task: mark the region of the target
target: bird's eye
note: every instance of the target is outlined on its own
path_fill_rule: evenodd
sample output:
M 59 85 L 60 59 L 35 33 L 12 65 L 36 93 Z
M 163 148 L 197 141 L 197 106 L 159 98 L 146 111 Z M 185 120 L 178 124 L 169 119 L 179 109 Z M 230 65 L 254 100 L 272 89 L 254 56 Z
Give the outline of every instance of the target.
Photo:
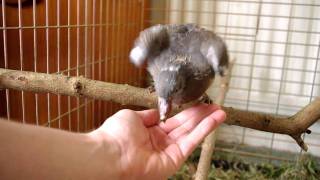
M 175 90 L 174 88 L 174 93 L 176 93 L 180 90 L 177 88 Z

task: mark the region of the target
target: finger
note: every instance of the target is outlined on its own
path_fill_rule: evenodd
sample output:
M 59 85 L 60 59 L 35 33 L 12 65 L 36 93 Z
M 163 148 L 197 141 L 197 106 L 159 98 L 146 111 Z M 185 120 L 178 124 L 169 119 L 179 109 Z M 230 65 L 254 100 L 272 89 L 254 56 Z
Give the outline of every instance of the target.
M 202 120 L 208 116 L 212 113 L 218 109 L 216 109 L 217 107 L 215 106 L 208 106 L 198 111 L 194 116 L 190 117 L 189 118 L 189 119 L 179 126 L 171 131 L 168 135 L 171 139 L 175 140 L 182 136 L 186 136 L 185 135 L 190 133 L 199 123 Z
M 226 116 L 225 112 L 221 110 L 217 110 L 208 116 L 200 122 L 196 128 L 187 135 L 178 140 L 178 144 L 181 150 L 182 154 L 186 157 L 190 155 L 191 153 L 202 140 L 213 130 L 225 120 Z
M 140 116 L 142 120 L 144 125 L 147 127 L 148 127 L 158 124 L 159 120 L 159 114 L 157 110 L 153 109 L 149 109 L 149 110 L 140 111 L 136 111 L 136 113 Z
M 202 104 L 198 104 L 181 112 L 174 116 L 170 118 L 164 123 L 160 123 L 160 127 L 166 132 L 168 133 L 180 126 L 187 121 L 197 119 L 199 120 L 203 118 L 203 114 L 206 114 L 207 110 L 207 109 L 211 109 L 211 113 L 212 112 L 215 110 L 221 108 L 217 105 L 212 105 Z
M 206 109 L 207 105 L 205 104 L 198 104 L 194 106 L 183 111 L 168 119 L 164 122 L 159 124 L 162 129 L 167 133 L 178 127 L 186 121 L 191 117 L 193 117 L 198 114 L 199 111 Z

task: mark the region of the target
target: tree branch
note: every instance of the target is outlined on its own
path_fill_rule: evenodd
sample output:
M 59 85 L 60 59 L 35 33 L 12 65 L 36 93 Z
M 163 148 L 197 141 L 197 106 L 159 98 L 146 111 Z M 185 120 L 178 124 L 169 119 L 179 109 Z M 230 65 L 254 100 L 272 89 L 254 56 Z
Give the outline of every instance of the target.
M 39 93 L 51 93 L 71 96 L 84 97 L 103 100 L 108 101 L 112 101 L 124 105 L 134 105 L 146 107 L 151 108 L 155 108 L 157 104 L 157 99 L 155 94 L 150 94 L 148 90 L 141 88 L 136 87 L 125 84 L 121 84 L 111 83 L 93 80 L 88 79 L 81 76 L 77 77 L 69 77 L 64 75 L 58 74 L 50 74 L 21 71 L 5 69 L 0 68 L 0 88 L 7 88 L 11 89 L 27 91 Z
M 85 97 L 103 100 L 111 101 L 125 105 L 135 105 L 150 108 L 155 108 L 157 104 L 157 99 L 154 93 L 150 94 L 148 90 L 141 88 L 131 86 L 92 80 L 81 77 L 70 77 L 59 74 L 49 74 L 21 71 L 4 69 L 0 68 L 0 88 L 5 88 L 42 93 L 52 93 L 72 96 Z M 254 129 L 264 131 L 283 134 L 287 134 L 295 139 L 304 150 L 308 150 L 303 142 L 303 141 L 298 138 L 303 132 L 308 132 L 308 128 L 320 118 L 320 98 L 317 98 L 293 116 L 291 117 L 282 117 L 265 114 L 234 109 L 230 107 L 221 107 L 227 112 L 227 119 L 225 122 L 230 125 L 235 125 Z
M 250 112 L 242 110 L 236 110 L 231 107 L 223 107 L 223 109 L 228 115 L 226 123 L 230 125 L 236 125 L 263 131 L 282 134 L 286 134 L 292 137 L 298 144 L 303 150 L 307 151 L 307 147 L 301 138 L 301 136 L 304 132 L 310 134 L 311 132 L 308 128 L 317 121 L 320 117 L 320 98 L 316 97 L 310 104 L 306 106 L 298 112 L 293 116 L 289 117 L 285 117 L 270 115 L 262 113 Z

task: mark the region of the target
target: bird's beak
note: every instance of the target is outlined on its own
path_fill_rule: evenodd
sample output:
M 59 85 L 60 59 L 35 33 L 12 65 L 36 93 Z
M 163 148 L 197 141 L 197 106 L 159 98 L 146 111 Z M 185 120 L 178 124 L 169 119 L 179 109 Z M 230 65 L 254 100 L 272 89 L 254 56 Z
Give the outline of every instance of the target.
M 169 114 L 171 110 L 171 100 L 168 100 L 164 98 L 160 97 L 158 99 L 158 107 L 160 115 L 160 120 L 162 121 L 166 119 Z

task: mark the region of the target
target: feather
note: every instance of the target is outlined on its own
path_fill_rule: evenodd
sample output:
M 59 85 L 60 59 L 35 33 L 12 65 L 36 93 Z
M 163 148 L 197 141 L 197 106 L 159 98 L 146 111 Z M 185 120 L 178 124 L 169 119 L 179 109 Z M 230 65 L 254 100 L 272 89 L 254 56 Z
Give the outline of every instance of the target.
M 150 57 L 156 56 L 160 54 L 162 50 L 168 47 L 169 35 L 165 26 L 161 25 L 156 25 L 142 31 L 137 39 L 136 39 L 134 47 L 131 51 L 130 54 L 130 58 L 131 62 L 137 66 L 139 66 L 143 65 L 146 59 Z

